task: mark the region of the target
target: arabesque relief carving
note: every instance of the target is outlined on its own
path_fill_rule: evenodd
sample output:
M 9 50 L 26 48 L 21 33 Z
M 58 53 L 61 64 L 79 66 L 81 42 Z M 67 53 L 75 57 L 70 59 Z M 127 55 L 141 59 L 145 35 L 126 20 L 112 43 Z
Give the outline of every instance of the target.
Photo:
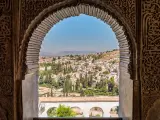
M 3 120 L 12 120 L 13 118 L 13 87 L 14 85 L 12 73 L 13 73 L 12 64 L 12 46 L 11 42 L 12 38 L 12 13 L 11 4 L 11 0 L 0 0 L 0 119 Z
M 121 18 L 125 18 L 123 19 L 126 20 L 127 24 L 131 26 L 128 27 L 131 27 L 131 31 L 133 32 L 134 38 L 135 36 L 135 15 L 136 11 L 135 4 L 135 0 L 22 0 L 22 7 L 21 16 L 22 22 L 21 26 L 22 34 L 21 34 L 23 38 L 25 31 L 31 22 L 35 17 L 45 9 L 49 7 L 49 6 L 56 5 L 55 7 L 57 7 L 61 4 L 63 4 L 63 8 L 66 7 L 73 5 L 76 5 L 81 3 L 93 5 L 97 6 L 102 5 L 102 9 L 106 8 L 110 8 L 114 10 L 111 12 L 116 12 L 120 14 Z M 33 11 L 35 12 L 32 12 Z
M 0 67 L 1 65 L 0 69 L 1 73 L 0 71 L 0 75 L 11 75 L 12 74 L 11 67 L 12 69 L 11 63 L 11 59 L 12 59 L 10 54 L 11 52 L 11 46 L 10 41 L 11 43 L 11 38 L 9 37 L 1 37 L 0 35 L 0 54 L 1 52 L 0 57 Z
M 135 48 L 131 48 L 136 45 L 135 41 L 136 33 L 136 4 L 135 0 L 22 0 L 21 13 L 21 23 L 20 27 L 21 34 L 20 32 L 20 37 L 22 41 L 20 44 L 21 53 L 19 61 L 20 60 L 23 66 L 21 72 L 23 71 L 22 76 L 24 76 L 27 71 L 26 64 L 26 56 L 27 48 L 28 44 L 33 32 L 38 26 L 41 22 L 43 20 L 51 14 L 57 11 L 67 7 L 76 6 L 81 4 L 85 5 L 94 6 L 103 10 L 104 11 L 106 11 L 117 20 L 119 20 L 120 25 L 123 26 L 126 32 L 128 43 L 129 44 L 127 52 L 129 51 L 130 57 L 129 59 L 128 56 L 123 56 L 127 58 L 130 60 L 129 63 L 132 63 L 127 66 L 128 70 L 125 72 L 129 72 L 131 76 L 135 76 L 134 72 L 136 71 L 135 64 L 133 65 L 133 58 L 136 59 L 136 52 L 134 55 L 132 54 Z M 135 85 L 134 91 L 135 90 L 137 94 L 137 89 L 138 85 Z M 139 120 L 139 113 L 134 120 Z M 40 13 L 42 17 L 43 15 L 43 18 L 38 18 Z M 137 105 L 134 109 L 138 109 L 138 102 Z M 135 77 L 131 77 L 135 79 L 137 78 Z M 136 100 L 138 101 L 139 96 Z M 135 94 L 136 97 L 140 94 L 136 95 Z M 51 8 L 52 10 L 48 9 Z M 52 7 L 49 6 L 54 6 Z M 39 21 L 37 22 L 34 21 Z M 133 46 L 131 45 L 134 44 Z
M 54 0 L 41 0 L 43 1 L 35 0 L 31 0 L 33 1 L 27 0 L 23 0 L 22 4 L 21 21 L 22 19 L 21 26 L 21 34 L 20 38 L 22 39 L 22 43 L 20 47 L 21 48 L 23 53 L 26 53 L 27 49 L 27 45 L 29 42 L 29 40 L 33 31 L 42 20 L 39 20 L 39 23 L 36 23 L 36 26 L 30 26 L 32 30 L 32 32 L 30 33 L 25 33 L 29 26 L 37 16 L 45 10 L 45 12 L 43 12 L 43 16 L 46 17 L 50 14 L 47 9 L 48 7 L 53 6 L 51 12 L 55 12 L 59 9 L 66 8 L 66 7 L 75 6 L 79 4 L 83 4 L 92 5 L 99 7 L 103 10 L 109 12 L 118 20 L 120 20 L 119 22 L 124 26 L 125 26 L 127 34 L 131 37 L 129 38 L 128 36 L 129 48 L 131 52 L 130 61 L 130 63 L 128 69 L 129 74 L 130 72 L 131 78 L 134 78 L 135 74 L 132 72 L 136 69 L 134 65 L 133 64 L 133 58 L 137 57 L 135 56 L 131 56 L 133 55 L 133 51 L 131 50 L 136 49 L 131 47 L 133 47 L 135 43 L 130 41 L 135 41 L 135 12 L 136 14 L 135 7 L 135 0 L 107 0 L 109 1 L 101 0 L 58 0 L 60 1 Z M 24 67 L 22 70 L 27 70 L 25 64 L 23 60 L 25 60 L 25 55 L 21 55 L 23 56 L 20 56 L 20 62 L 22 59 L 22 63 Z M 29 34 L 27 38 L 24 39 L 24 36 L 26 36 L 26 34 Z M 134 69 L 134 70 L 131 69 L 135 68 Z M 25 72 L 26 71 L 22 72 L 25 73 Z M 43 19 L 45 18 L 40 18 Z
M 12 37 L 11 39 L 12 35 L 11 37 L 12 33 L 11 35 L 12 29 L 11 8 L 11 1 L 7 0 L 4 0 L 0 1 L 0 13 L 1 11 L 0 16 L 0 67 L 1 65 L 0 70 L 0 76 L 4 75 L 7 76 L 11 76 L 12 74 L 12 64 L 11 66 L 12 58 L 11 51 L 12 51 L 11 47 L 11 43 Z
M 144 31 L 143 34 L 145 37 L 143 40 L 143 52 L 144 50 L 153 51 L 160 51 L 160 35 L 159 37 L 160 33 L 160 1 L 158 0 L 147 0 L 142 3 L 142 7 L 143 23 L 143 27 Z
M 4 74 L 8 75 L 10 74 L 11 76 L 11 55 L 9 55 L 11 52 L 11 23 L 12 21 L 11 16 L 3 14 L 3 11 L 1 7 L 0 23 L 0 46 L 1 44 L 0 51 L 0 66 L 1 64 L 0 71 L 1 71 L 0 74 Z
M 147 119 L 145 120 L 152 120 L 150 119 L 157 120 L 160 118 L 160 99 L 158 99 L 152 106 L 148 112 Z
M 12 96 L 13 94 L 13 84 L 14 84 L 11 76 L 4 76 L 0 79 L 0 83 L 4 83 L 2 84 L 0 84 L 0 95 L 7 96 Z
M 146 120 L 150 109 L 152 108 L 156 100 L 157 101 L 159 98 L 159 96 L 151 97 L 153 96 L 143 96 L 143 104 L 145 104 L 145 106 L 143 106 L 142 113 L 142 119 L 145 120 Z M 147 120 L 151 120 L 153 119 L 149 119 Z M 151 114 L 149 115 L 150 117 L 151 115 Z M 154 115 L 153 118 L 155 117 Z M 157 112 L 158 112 L 158 111 L 157 110 Z M 152 115 L 153 115 L 154 114 L 152 114 Z
M 2 113 L 2 117 L 1 115 L 0 118 L 2 120 L 13 120 L 13 97 L 12 96 L 10 97 L 6 97 L 8 98 L 2 97 L 0 99 L 0 116 Z
M 142 3 L 142 31 L 143 29 L 142 37 L 143 39 L 142 40 L 143 48 L 141 48 L 142 54 L 142 72 L 141 70 L 142 76 L 142 112 L 143 110 L 142 115 L 143 119 L 146 119 L 148 111 L 152 106 L 156 100 L 160 98 L 160 1 L 158 0 L 143 0 Z M 151 118 L 151 113 L 147 119 L 147 120 L 151 120 L 148 118 Z M 154 119 L 154 114 L 152 114 L 153 116 Z
M 154 114 L 151 114 L 154 109 L 154 104 L 160 97 L 160 81 L 159 83 L 160 75 L 160 32 L 160 0 L 141 0 L 142 2 L 141 6 L 142 16 L 141 18 L 142 22 L 142 40 L 141 54 L 141 58 L 138 60 L 142 60 L 140 68 L 141 72 L 141 82 L 142 112 L 141 110 L 143 120 L 149 120 L 153 117 L 154 119 Z M 21 18 L 20 25 L 20 40 L 22 40 L 28 27 L 33 19 L 46 8 L 53 5 L 58 5 L 55 7 L 55 11 L 57 10 L 56 8 L 60 6 L 62 7 L 68 7 L 71 5 L 81 4 L 80 3 L 93 5 L 98 7 L 104 10 L 110 10 L 114 17 L 118 16 L 121 21 L 121 24 L 126 26 L 128 33 L 128 35 L 135 39 L 136 35 L 136 0 L 21 0 L 20 7 L 20 14 Z M 12 115 L 13 111 L 13 105 L 11 101 L 13 101 L 13 68 L 12 61 L 13 63 L 12 48 L 12 4 L 13 0 L 0 0 L 0 67 L 0 115 L 1 119 L 8 120 L 14 120 Z M 19 70 L 20 74 L 25 73 L 25 63 L 22 56 L 17 63 L 22 63 L 18 66 L 23 66 L 24 70 Z M 17 49 L 23 53 L 26 48 L 20 48 L 22 41 L 20 41 L 19 45 Z M 29 40 L 23 45 L 27 47 Z M 133 69 L 132 64 L 129 68 L 129 70 Z M 139 86 L 137 81 L 135 86 Z M 137 107 L 133 109 L 138 109 Z M 132 35 L 129 34 L 132 33 Z
M 1 0 L 0 3 L 0 10 L 8 12 L 10 12 L 11 8 L 11 1 L 9 0 Z

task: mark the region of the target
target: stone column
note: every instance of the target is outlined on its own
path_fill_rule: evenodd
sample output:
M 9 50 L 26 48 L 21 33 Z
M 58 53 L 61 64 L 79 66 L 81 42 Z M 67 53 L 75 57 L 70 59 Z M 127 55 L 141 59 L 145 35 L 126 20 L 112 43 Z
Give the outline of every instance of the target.
M 27 74 L 25 77 L 25 80 L 22 81 L 22 89 L 23 105 L 23 119 L 26 120 L 32 120 L 33 117 L 38 117 L 38 79 L 37 72 L 31 74 Z

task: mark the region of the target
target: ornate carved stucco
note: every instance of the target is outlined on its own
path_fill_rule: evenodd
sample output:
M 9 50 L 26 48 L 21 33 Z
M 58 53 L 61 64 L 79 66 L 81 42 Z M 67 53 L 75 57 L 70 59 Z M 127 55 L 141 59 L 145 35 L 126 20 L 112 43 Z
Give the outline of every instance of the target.
M 33 72 L 34 70 L 36 71 L 38 70 L 38 66 L 39 54 L 42 42 L 47 32 L 57 23 L 62 20 L 66 18 L 80 15 L 81 13 L 96 17 L 109 24 L 113 30 L 118 40 L 120 49 L 120 65 L 121 67 L 125 67 L 128 71 L 128 65 L 131 64 L 130 57 L 134 57 L 131 55 L 134 54 L 130 52 L 132 48 L 132 45 L 129 44 L 129 38 L 126 34 L 124 27 L 120 25 L 119 24 L 112 16 L 100 9 L 93 6 L 79 4 L 79 5 L 72 7 L 68 7 L 60 10 L 51 14 L 43 20 L 42 18 L 42 22 L 38 25 L 37 25 L 30 38 L 28 45 L 26 57 L 26 62 L 28 69 L 27 73 L 28 72 Z
M 10 6 L 11 8 L 10 2 L 9 2 L 7 0 L 1 1 L 0 2 L 0 46 L 1 44 L 0 51 L 0 67 L 1 65 L 0 69 L 1 73 L 0 71 L 1 76 L 2 74 L 5 75 L 9 75 L 13 74 L 11 72 L 11 59 L 12 59 L 10 54 L 11 52 L 11 37 L 12 33 L 11 35 L 12 25 L 12 20 L 10 15 L 11 11 L 11 10 Z
M 129 59 L 128 55 L 123 58 L 127 57 L 130 61 L 127 60 L 126 63 L 133 63 L 128 65 L 127 67 L 126 64 L 122 64 L 129 69 L 126 72 L 128 71 L 133 79 L 136 79 L 135 75 L 136 69 L 135 64 L 136 66 L 136 61 L 135 63 L 136 57 L 135 47 L 136 25 L 136 19 L 135 17 L 136 13 L 135 0 L 22 0 L 21 7 L 21 12 L 20 39 L 22 40 L 20 46 L 20 50 L 19 63 L 20 63 L 22 67 L 20 71 L 21 73 L 19 74 L 23 74 L 22 77 L 25 75 L 27 69 L 26 62 L 26 55 L 31 53 L 27 52 L 27 47 L 28 45 L 33 32 L 43 20 L 51 14 L 63 8 L 65 8 L 80 5 L 88 5 L 93 6 L 100 9 L 109 14 L 115 18 L 119 24 L 123 27 L 126 32 L 125 34 L 127 37 L 128 42 L 130 51 L 125 51 L 129 54 L 131 54 Z M 121 47 L 126 45 L 126 42 L 124 42 Z M 29 49 L 33 49 L 31 45 Z M 138 120 L 138 117 L 134 119 Z M 134 96 L 138 96 L 137 94 Z M 94 16 L 98 17 L 97 15 Z M 30 59 L 29 56 L 28 59 Z
M 10 0 L 0 0 L 0 119 L 5 120 L 12 120 L 13 116 L 13 85 L 14 85 L 13 81 L 12 70 L 12 43 L 11 45 L 12 37 L 12 5 Z
M 22 53 L 26 53 L 27 49 L 27 47 L 26 47 L 29 42 L 29 40 L 33 31 L 42 20 L 50 14 L 57 11 L 67 7 L 76 6 L 79 4 L 83 4 L 90 5 L 94 6 L 108 12 L 114 17 L 115 17 L 122 26 L 126 26 L 124 28 L 128 37 L 128 42 L 131 52 L 130 63 L 133 63 L 133 58 L 136 58 L 136 53 L 134 53 L 136 48 L 132 48 L 135 47 L 135 1 L 133 0 L 118 0 L 120 1 L 114 0 L 107 0 L 109 1 L 101 0 L 58 0 L 60 1 L 54 0 L 41 0 L 43 1 L 35 0 L 30 1 L 28 0 L 24 0 L 22 3 L 22 7 L 21 18 L 22 22 L 21 23 L 21 39 L 23 39 L 22 42 L 21 46 L 20 46 L 22 50 L 21 49 L 20 62 L 21 60 L 24 67 L 21 69 L 24 70 L 24 74 L 23 77 L 25 75 L 26 67 L 24 62 L 25 58 L 26 55 Z M 132 78 L 135 76 L 136 67 L 132 64 L 129 64 L 128 71 L 129 71 Z
M 160 98 L 160 1 L 158 0 L 142 0 L 142 44 L 141 53 L 142 51 L 142 67 L 141 71 L 142 91 L 142 115 L 142 119 L 146 119 L 149 120 L 154 119 L 154 114 L 149 114 L 149 117 L 147 117 L 148 110 L 152 107 L 156 100 Z
M 21 17 L 21 32 L 20 37 L 22 41 L 20 45 L 21 51 L 19 62 L 21 63 L 23 67 L 22 66 L 21 73 L 23 70 L 23 76 L 25 75 L 27 66 L 26 65 L 26 56 L 29 54 L 35 54 L 30 52 L 27 53 L 27 49 L 28 44 L 30 44 L 29 42 L 33 32 L 38 26 L 41 22 L 51 14 L 68 7 L 74 7 L 78 5 L 86 5 L 93 6 L 100 9 L 114 17 L 117 21 L 123 27 L 126 32 L 125 34 L 127 37 L 129 48 L 128 47 L 129 51 L 127 49 L 126 53 L 131 54 L 130 57 L 126 56 L 123 57 L 130 60 L 128 61 L 127 59 L 126 63 L 132 63 L 128 65 L 130 66 L 126 66 L 126 64 L 122 64 L 128 69 L 126 72 L 128 71 L 133 79 L 136 79 L 135 75 L 136 69 L 136 50 L 135 46 L 136 26 L 136 21 L 135 14 L 136 16 L 135 0 L 84 0 L 31 0 L 22 0 Z M 33 47 L 33 41 L 31 41 L 31 45 L 28 49 L 32 49 L 34 46 Z M 100 19 L 102 16 L 93 15 Z M 126 46 L 126 42 L 125 42 L 120 45 L 125 46 Z M 137 90 L 137 85 L 133 85 L 135 86 L 134 90 Z M 60 20 L 65 17 L 61 17 L 63 18 L 57 18 Z M 138 114 L 136 118 L 136 120 L 138 120 Z M 136 98 L 139 95 L 135 94 Z M 37 60 L 37 56 L 36 54 L 36 59 L 34 60 Z M 137 110 L 137 107 L 133 108 Z M 34 44 L 38 44 L 39 43 L 34 43 Z M 30 59 L 30 57 L 27 58 Z M 37 65 L 34 66 L 37 67 Z
M 155 101 L 153 105 L 148 112 L 148 114 L 146 120 L 153 120 L 151 119 L 155 120 L 159 120 L 160 118 L 160 100 L 159 98 L 156 102 Z
M 142 98 L 142 119 L 146 119 L 147 113 L 150 108 L 157 99 L 159 99 L 160 94 L 159 92 L 160 90 L 159 85 L 160 87 L 159 78 L 160 78 L 159 73 L 159 65 L 160 59 L 159 61 L 160 51 L 160 44 L 159 40 L 160 36 L 159 28 L 160 22 L 159 17 L 160 1 L 158 0 L 142 0 L 141 8 L 142 10 L 142 26 L 141 30 L 143 31 L 142 37 L 142 46 L 140 44 L 141 56 L 143 58 L 138 60 L 142 60 L 141 63 L 140 69 L 141 73 L 141 86 L 142 94 L 141 92 Z M 73 1 L 73 4 L 83 3 L 83 2 L 102 7 L 112 8 L 115 13 L 119 13 L 120 14 L 119 18 L 124 18 L 126 21 L 128 26 L 130 27 L 134 37 L 136 36 L 135 33 L 136 29 L 135 24 L 135 0 L 96 0 L 78 0 L 77 3 Z M 28 26 L 35 17 L 44 9 L 56 3 L 59 4 L 62 2 L 64 3 L 63 6 L 68 6 L 71 2 L 72 4 L 72 0 L 23 0 L 21 6 L 22 4 L 21 18 L 22 22 L 21 27 L 21 38 L 23 38 L 23 36 Z M 137 81 L 135 85 L 135 86 L 139 86 Z M 139 43 L 141 43 L 141 42 L 137 41 Z
M 140 45 L 141 56 L 140 60 L 141 64 L 139 67 L 141 75 L 140 77 L 141 83 L 141 87 L 142 109 L 141 114 L 142 112 L 142 120 L 149 120 L 150 116 L 155 114 L 149 114 L 156 100 L 160 99 L 160 84 L 159 80 L 160 76 L 160 59 L 159 61 L 160 55 L 160 0 L 141 0 L 142 2 L 141 7 L 142 11 L 142 16 L 140 20 L 142 20 L 142 24 L 141 29 L 142 31 L 141 42 L 137 41 L 139 43 L 143 43 Z M 21 0 L 20 6 L 21 6 L 20 10 L 21 17 L 20 32 L 20 39 L 22 41 L 25 32 L 33 19 L 46 8 L 50 6 L 56 5 L 54 11 L 55 11 L 64 7 L 68 7 L 72 4 L 74 6 L 81 3 L 89 4 L 100 8 L 107 11 L 115 17 L 118 17 L 120 23 L 126 27 L 130 37 L 131 35 L 134 40 L 136 36 L 136 9 L 135 0 Z M 12 97 L 13 93 L 12 58 L 12 36 L 11 38 L 12 32 L 12 9 L 11 5 L 13 0 L 0 0 L 0 67 L 0 117 L 4 116 L 3 119 L 12 119 L 13 110 Z M 24 42 L 20 41 L 19 45 L 17 49 L 24 54 L 23 47 L 27 50 L 26 46 L 28 45 L 29 39 L 26 39 L 24 46 L 20 43 Z M 25 64 L 23 61 L 22 53 L 19 57 L 19 66 L 23 66 L 25 69 Z M 139 87 L 138 82 L 134 82 L 135 86 Z M 19 70 L 19 74 L 22 74 L 23 69 Z M 131 65 L 130 69 L 133 69 Z M 138 98 L 139 96 L 134 95 Z M 3 105 L 5 100 L 5 105 Z M 35 27 L 33 27 L 33 31 Z M 139 108 L 137 107 L 135 110 Z
M 33 19 L 46 8 L 47 8 L 50 6 L 56 5 L 55 8 L 62 7 L 68 7 L 72 5 L 77 5 L 81 3 L 88 4 L 99 7 L 103 9 L 112 9 L 112 12 L 116 13 L 114 14 L 118 13 L 120 18 L 118 19 L 122 18 L 126 20 L 129 27 L 133 33 L 133 34 L 135 38 L 135 30 L 136 32 L 135 26 L 136 28 L 135 21 L 136 9 L 135 6 L 135 0 L 22 0 L 21 6 L 22 4 L 21 17 L 22 22 L 21 27 L 21 36 L 22 38 L 25 32 L 25 31 Z

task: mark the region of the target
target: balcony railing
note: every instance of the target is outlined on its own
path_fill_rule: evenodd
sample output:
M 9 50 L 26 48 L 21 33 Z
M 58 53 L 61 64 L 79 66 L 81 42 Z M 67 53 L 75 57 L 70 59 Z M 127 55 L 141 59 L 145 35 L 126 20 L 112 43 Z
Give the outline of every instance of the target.
M 35 118 L 32 120 L 122 120 L 122 118 L 117 117 L 119 118 L 42 118 L 38 117 L 40 118 Z

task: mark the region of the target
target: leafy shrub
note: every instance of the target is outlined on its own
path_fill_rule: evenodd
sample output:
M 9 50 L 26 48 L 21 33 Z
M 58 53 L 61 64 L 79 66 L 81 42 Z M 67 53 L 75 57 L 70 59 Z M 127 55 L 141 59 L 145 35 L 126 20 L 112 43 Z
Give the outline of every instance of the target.
M 56 117 L 75 117 L 76 115 L 76 114 L 70 107 L 63 105 L 60 104 L 56 111 Z
M 49 108 L 47 112 L 48 117 L 52 117 L 56 116 L 56 108 L 54 107 L 50 108 Z
M 97 114 L 96 117 L 101 117 L 101 115 L 99 114 Z

